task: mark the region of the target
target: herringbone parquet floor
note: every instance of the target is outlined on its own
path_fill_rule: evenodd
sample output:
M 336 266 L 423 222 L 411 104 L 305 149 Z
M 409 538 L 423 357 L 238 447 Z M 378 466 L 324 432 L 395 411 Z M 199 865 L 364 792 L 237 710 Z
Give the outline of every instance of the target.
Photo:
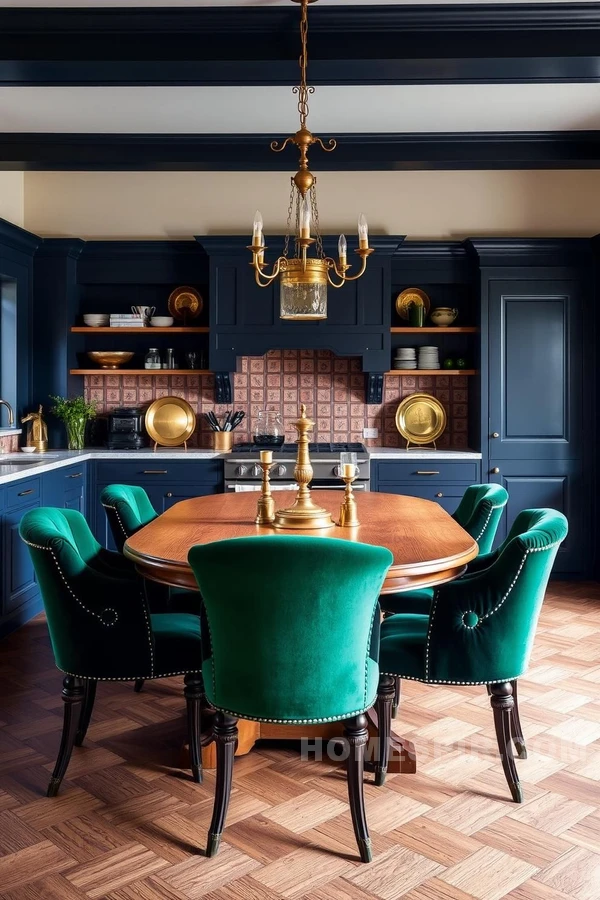
M 137 696 L 128 685 L 101 684 L 86 746 L 76 749 L 59 798 L 46 800 L 44 794 L 58 745 L 61 723 L 60 675 L 54 669 L 44 622 L 39 618 L 0 645 L 0 895 L 7 900 L 197 900 L 272 900 L 306 898 L 318 900 L 596 900 L 600 897 L 600 585 L 552 584 L 541 618 L 531 670 L 520 686 L 521 713 L 530 757 L 518 763 L 525 790 L 524 805 L 510 803 L 497 754 L 486 690 L 405 685 L 404 701 L 395 727 L 416 742 L 419 774 L 390 776 L 383 789 L 366 784 L 367 811 L 375 853 L 371 866 L 358 863 L 346 799 L 345 774 L 334 761 L 302 761 L 295 746 L 264 745 L 236 761 L 232 802 L 220 855 L 210 861 L 202 855 L 214 789 L 214 775 L 207 772 L 204 785 L 196 785 L 177 767 L 185 728 L 181 685 L 177 679 L 150 684 Z

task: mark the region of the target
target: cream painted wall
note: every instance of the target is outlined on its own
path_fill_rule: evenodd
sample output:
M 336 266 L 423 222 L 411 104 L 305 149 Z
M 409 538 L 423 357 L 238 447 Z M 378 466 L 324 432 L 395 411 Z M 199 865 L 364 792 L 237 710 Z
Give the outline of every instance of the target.
M 4 218 L 12 223 L 22 227 L 24 226 L 24 172 L 8 172 L 0 171 L 0 218 Z
M 319 178 L 319 205 L 323 232 L 354 232 L 357 213 L 365 211 L 373 232 L 406 234 L 411 238 L 461 238 L 467 236 L 587 236 L 600 232 L 600 171 L 414 171 L 396 172 L 323 173 Z M 250 232 L 255 209 L 261 208 L 267 236 L 284 230 L 289 186 L 289 173 L 151 172 L 82 173 L 78 172 L 26 172 L 25 177 L 25 228 L 45 236 L 73 236 L 91 239 L 188 239 L 194 234 Z

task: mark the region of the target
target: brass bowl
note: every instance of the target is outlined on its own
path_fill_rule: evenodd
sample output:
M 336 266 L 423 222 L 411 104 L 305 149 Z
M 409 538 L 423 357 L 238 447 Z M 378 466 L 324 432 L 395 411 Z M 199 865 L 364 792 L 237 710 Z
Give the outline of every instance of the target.
M 117 369 L 131 360 L 135 352 L 121 351 L 92 351 L 87 353 L 88 358 L 99 365 L 103 369 Z

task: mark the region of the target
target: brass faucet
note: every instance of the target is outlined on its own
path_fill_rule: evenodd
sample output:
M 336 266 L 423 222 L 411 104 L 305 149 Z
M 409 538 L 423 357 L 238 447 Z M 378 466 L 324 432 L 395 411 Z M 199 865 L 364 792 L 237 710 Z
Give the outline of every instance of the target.
M 9 402 L 0 398 L 0 406 L 5 405 L 8 411 L 8 427 L 14 427 L 14 413 L 12 408 Z

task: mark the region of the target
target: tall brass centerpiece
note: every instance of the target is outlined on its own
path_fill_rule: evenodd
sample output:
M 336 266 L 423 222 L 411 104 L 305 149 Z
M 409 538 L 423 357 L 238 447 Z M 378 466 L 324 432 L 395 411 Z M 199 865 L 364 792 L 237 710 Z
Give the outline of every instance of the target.
M 329 512 L 313 503 L 308 485 L 312 481 L 313 473 L 309 455 L 309 441 L 308 432 L 313 428 L 315 423 L 306 416 L 306 406 L 302 404 L 299 419 L 294 424 L 298 432 L 297 442 L 298 446 L 296 465 L 294 471 L 294 476 L 299 488 L 294 504 L 291 507 L 275 512 L 274 527 L 301 530 L 309 530 L 333 527 L 334 523 Z

